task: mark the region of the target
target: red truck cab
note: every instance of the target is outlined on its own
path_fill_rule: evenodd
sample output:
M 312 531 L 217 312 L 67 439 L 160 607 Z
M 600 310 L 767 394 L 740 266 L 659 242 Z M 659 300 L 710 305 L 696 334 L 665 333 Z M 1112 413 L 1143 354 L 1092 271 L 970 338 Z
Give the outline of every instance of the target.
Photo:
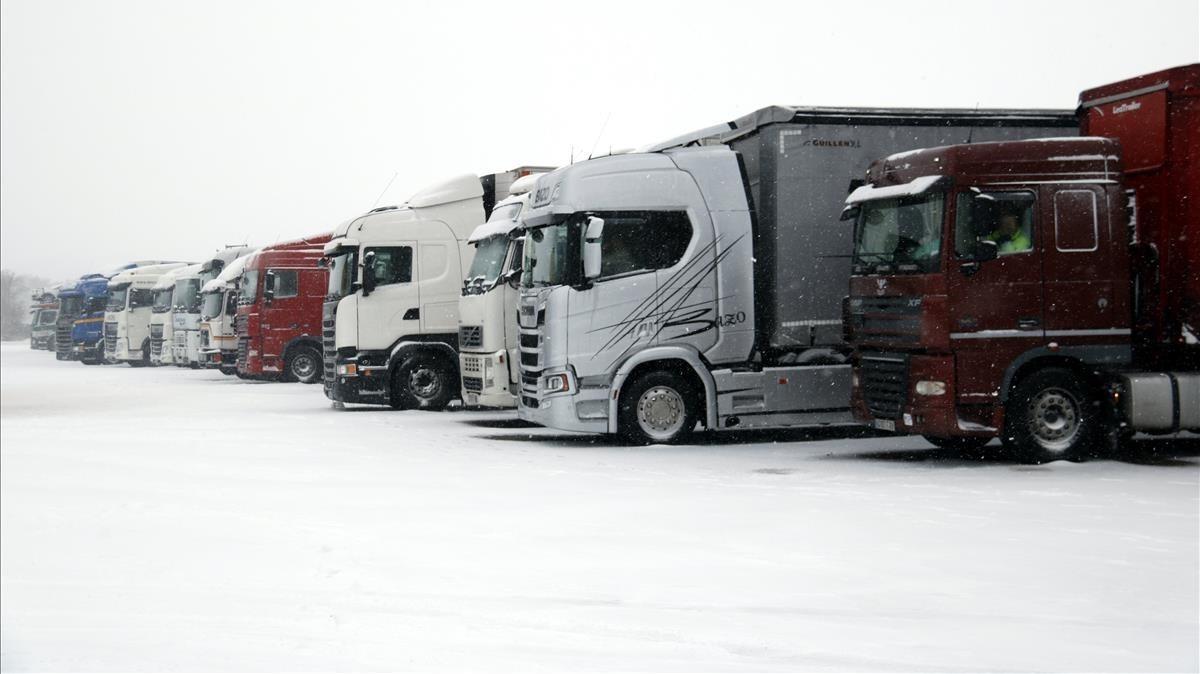
M 313 384 L 321 379 L 321 308 L 327 285 L 327 270 L 318 266 L 324 244 L 330 240 L 330 233 L 264 247 L 246 263 L 240 285 L 236 322 L 238 339 L 237 372 L 240 377 L 256 379 L 279 379 Z
M 951 146 L 901 153 L 872 163 L 865 184 L 847 198 L 847 215 L 856 218 L 853 271 L 846 315 L 846 334 L 855 351 L 852 403 L 857 419 L 883 429 L 923 435 L 937 446 L 972 448 L 998 436 L 1013 455 L 1038 460 L 1079 456 L 1134 430 L 1165 433 L 1200 429 L 1200 254 L 1200 66 L 1188 66 L 1085 92 L 1081 104 L 1082 130 L 1107 137 L 1063 138 Z

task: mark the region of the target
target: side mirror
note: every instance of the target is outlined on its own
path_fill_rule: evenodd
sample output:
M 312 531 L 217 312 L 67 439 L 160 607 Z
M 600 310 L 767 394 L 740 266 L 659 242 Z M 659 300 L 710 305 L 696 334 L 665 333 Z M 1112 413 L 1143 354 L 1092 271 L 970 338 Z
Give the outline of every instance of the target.
M 977 262 L 983 262 L 993 260 L 998 257 L 998 246 L 996 242 L 985 239 L 979 239 L 976 243 L 973 253 L 973 259 Z
M 601 244 L 605 221 L 601 218 L 590 216 L 587 219 L 583 251 L 584 275 L 585 280 L 590 280 L 600 276 L 602 259 Z
M 375 251 L 370 251 L 363 256 L 362 283 L 363 296 L 365 297 L 375 290 L 377 285 L 374 273 L 374 264 L 376 257 Z
M 847 205 L 842 211 L 840 217 L 840 221 L 854 220 L 856 221 L 861 211 L 861 207 L 858 205 Z
M 514 288 L 518 286 L 521 277 L 523 272 L 522 268 L 516 268 L 508 271 L 503 277 L 503 282 Z
M 317 268 L 324 269 L 329 266 L 329 258 L 325 257 L 322 257 L 318 259 L 316 264 Z
M 263 295 L 265 303 L 270 303 L 273 299 L 275 291 L 275 285 L 276 277 L 273 271 L 267 271 L 264 276 Z

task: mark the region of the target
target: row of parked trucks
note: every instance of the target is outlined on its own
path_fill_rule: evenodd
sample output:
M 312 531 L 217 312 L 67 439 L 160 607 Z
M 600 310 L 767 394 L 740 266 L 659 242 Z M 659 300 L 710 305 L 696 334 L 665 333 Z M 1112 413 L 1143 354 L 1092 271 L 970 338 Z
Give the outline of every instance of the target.
M 1074 456 L 1138 432 L 1200 432 L 1200 65 L 1190 65 L 1083 92 L 1077 111 L 772 107 L 635 152 L 595 158 L 559 168 L 528 166 L 485 176 L 464 175 L 426 188 L 399 206 L 376 208 L 325 233 L 261 248 L 231 247 L 198 264 L 144 262 L 63 285 L 57 296 L 59 358 L 216 368 L 245 377 L 317 382 L 336 406 L 347 403 L 439 410 L 456 398 L 471 406 L 515 407 L 521 419 L 564 430 L 622 434 L 637 442 L 676 442 L 692 431 L 866 423 L 888 432 L 921 434 L 939 447 L 976 448 L 999 436 L 1009 451 L 1038 460 Z

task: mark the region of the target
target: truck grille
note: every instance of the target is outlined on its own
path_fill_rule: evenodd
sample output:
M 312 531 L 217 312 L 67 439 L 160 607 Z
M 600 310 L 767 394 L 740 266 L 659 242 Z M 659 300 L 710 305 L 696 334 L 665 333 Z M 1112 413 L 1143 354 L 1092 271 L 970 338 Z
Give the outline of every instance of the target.
M 106 353 L 111 353 L 115 352 L 117 340 L 117 324 L 114 322 L 105 322 L 103 325 L 103 331 L 104 349 Z
M 161 357 L 163 349 L 164 341 L 161 337 L 159 338 L 152 338 L 150 341 L 150 349 L 151 357 Z
M 187 341 L 187 334 L 185 330 L 177 330 L 173 335 L 174 345 L 181 347 L 186 347 Z
M 164 326 L 161 324 L 155 324 L 150 326 L 150 335 L 152 339 L 157 339 L 162 340 L 164 331 Z
M 245 370 L 248 356 L 249 338 L 244 336 L 239 336 L 238 340 L 237 355 L 237 368 L 240 370 Z
M 916 344 L 921 337 L 922 297 L 891 296 L 890 297 L 854 297 L 850 299 L 849 314 L 850 337 L 861 343 L 868 342 L 890 344 Z
M 468 391 L 477 392 L 481 392 L 483 389 L 483 380 L 479 377 L 473 377 L 463 376 L 462 379 L 463 388 Z
M 540 358 L 541 329 L 544 322 L 544 312 L 536 312 L 530 304 L 521 304 L 519 312 L 521 323 L 519 335 L 520 406 L 535 409 L 539 407 L 538 384 L 542 372 Z
M 861 388 L 864 401 L 874 417 L 884 419 L 895 419 L 899 417 L 907 401 L 909 370 L 908 355 L 899 353 L 864 352 L 860 357 L 860 368 Z
M 481 359 L 477 357 L 467 357 L 463 359 L 463 371 L 473 373 L 481 373 L 483 368 Z
M 72 347 L 72 322 L 67 321 L 64 323 L 60 322 L 56 327 L 55 340 L 55 348 L 56 352 L 69 353 Z
M 336 350 L 335 334 L 336 302 L 325 302 L 322 307 L 322 340 L 323 362 L 323 378 L 326 389 L 332 388 L 335 378 Z
M 460 348 L 477 348 L 481 347 L 483 343 L 481 326 L 460 326 L 459 331 L 459 344 Z
M 248 323 L 247 316 L 241 314 L 235 315 L 234 322 L 235 334 L 240 337 L 248 335 Z

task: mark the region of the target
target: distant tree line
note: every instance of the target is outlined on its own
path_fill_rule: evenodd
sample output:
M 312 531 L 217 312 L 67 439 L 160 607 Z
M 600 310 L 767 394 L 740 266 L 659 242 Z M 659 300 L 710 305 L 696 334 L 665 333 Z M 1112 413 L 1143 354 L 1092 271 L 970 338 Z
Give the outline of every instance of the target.
M 34 290 L 51 285 L 52 282 L 40 277 L 18 273 L 4 268 L 0 273 L 0 339 L 5 340 L 28 339 L 31 330 L 29 309 L 31 304 L 31 295 Z

